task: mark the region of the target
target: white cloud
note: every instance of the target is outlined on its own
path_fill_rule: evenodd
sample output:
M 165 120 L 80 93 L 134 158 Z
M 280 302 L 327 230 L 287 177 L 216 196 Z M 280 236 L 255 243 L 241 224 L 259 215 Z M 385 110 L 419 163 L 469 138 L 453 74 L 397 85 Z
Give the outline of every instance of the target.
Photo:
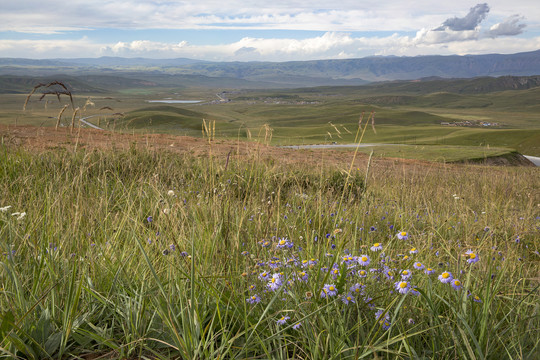
M 486 9 L 479 5 L 475 6 L 465 16 L 455 17 L 470 7 L 470 0 L 455 0 L 451 2 L 440 2 L 435 6 L 432 0 L 419 0 L 408 2 L 394 0 L 382 1 L 365 0 L 361 2 L 350 0 L 330 3 L 326 0 L 297 1 L 277 0 L 236 0 L 220 1 L 210 0 L 188 1 L 171 0 L 167 1 L 114 0 L 72 0 L 68 2 L 57 0 L 26 0 L 24 1 L 4 1 L 0 15 L 0 31 L 32 31 L 40 32 L 45 28 L 60 31 L 77 28 L 168 29 L 240 28 L 245 29 L 287 29 L 329 31 L 411 31 L 444 23 L 454 30 L 467 29 L 479 21 L 487 14 Z M 540 18 L 540 8 L 535 0 L 515 0 L 510 3 L 503 0 L 493 0 L 489 2 L 492 14 L 504 17 L 508 16 L 508 12 L 526 14 L 530 19 Z
M 451 2 L 439 2 L 435 7 L 433 0 L 404 1 L 342 0 L 334 4 L 324 0 L 312 0 L 308 2 L 297 0 L 201 0 L 197 1 L 175 0 L 162 1 L 118 0 L 72 0 L 68 2 L 57 0 L 26 0 L 22 1 L 6 1 L 0 13 L 0 31 L 30 32 L 39 33 L 24 40 L 16 40 L 27 35 L 18 34 L 12 39 L 0 39 L 1 56 L 40 58 L 53 57 L 94 57 L 102 55 L 137 56 L 156 58 L 186 57 L 213 60 L 269 60 L 273 61 L 355 57 L 371 55 L 407 55 L 464 53 L 495 52 L 510 53 L 520 44 L 518 51 L 537 50 L 537 38 L 525 38 L 524 30 L 540 33 L 540 8 L 535 0 L 494 0 L 471 7 L 470 0 L 455 0 Z M 202 45 L 192 38 L 178 38 L 173 41 L 144 39 L 139 31 L 136 36 L 128 32 L 135 29 L 243 29 L 246 35 L 241 39 L 224 41 L 218 45 Z M 277 29 L 325 31 L 324 35 L 307 38 L 280 38 L 272 31 Z M 92 30 L 100 30 L 101 34 L 110 29 L 124 29 L 130 37 L 105 39 L 92 36 Z M 268 29 L 268 38 L 250 35 L 253 29 Z M 83 29 L 90 38 L 83 38 L 75 32 Z M 500 36 L 514 36 L 514 42 L 505 40 Z M 507 16 L 514 13 L 527 14 L 527 23 L 521 15 Z M 395 33 L 389 36 L 381 35 L 383 31 Z
M 524 17 L 516 14 L 509 17 L 502 22 L 493 25 L 487 33 L 488 36 L 496 37 L 499 36 L 512 36 L 522 34 L 527 24 L 522 23 Z
M 328 32 L 323 35 L 302 40 L 277 38 L 269 39 L 247 37 L 231 43 L 216 45 L 195 45 L 184 41 L 173 43 L 140 40 L 128 42 L 96 43 L 84 38 L 76 40 L 0 40 L 0 52 L 15 57 L 42 58 L 113 56 L 160 58 L 169 58 L 182 57 L 220 61 L 281 61 L 341 58 L 354 58 L 372 55 L 398 55 L 409 56 L 435 54 L 476 54 L 496 52 L 509 53 L 536 50 L 540 48 L 540 37 L 527 39 L 513 38 L 495 38 L 471 36 L 461 38 L 457 41 L 442 42 L 432 36 L 447 32 L 436 32 L 429 30 L 422 30 L 414 37 L 395 34 L 384 37 L 355 37 L 347 33 Z

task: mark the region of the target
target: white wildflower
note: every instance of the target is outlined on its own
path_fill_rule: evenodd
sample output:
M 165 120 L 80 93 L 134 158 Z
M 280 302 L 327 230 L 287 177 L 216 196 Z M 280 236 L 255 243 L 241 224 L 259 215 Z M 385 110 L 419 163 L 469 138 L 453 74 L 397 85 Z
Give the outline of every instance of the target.
M 4 206 L 6 207 L 1 207 L 0 210 L 0 212 L 3 212 L 4 213 L 8 211 L 12 206 Z

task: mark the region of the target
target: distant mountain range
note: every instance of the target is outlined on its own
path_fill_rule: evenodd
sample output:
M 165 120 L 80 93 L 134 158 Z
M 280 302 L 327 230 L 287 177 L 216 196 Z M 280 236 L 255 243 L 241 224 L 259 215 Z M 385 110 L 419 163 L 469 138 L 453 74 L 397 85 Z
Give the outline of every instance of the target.
M 508 75 L 521 76 L 540 75 L 540 50 L 528 52 L 505 55 L 501 54 L 452 56 L 380 57 L 369 57 L 356 59 L 277 62 L 212 62 L 181 58 L 177 59 L 156 59 L 111 57 L 68 59 L 52 59 L 40 60 L 9 58 L 0 58 L 0 75 L 19 75 L 48 76 L 57 74 L 78 75 L 114 74 L 120 76 L 124 73 L 134 77 L 134 73 L 150 73 L 156 75 L 184 75 L 226 79 L 231 86 L 236 83 L 241 87 L 292 87 L 334 85 L 361 85 L 370 82 L 401 80 L 414 80 L 428 77 L 451 78 L 470 78 L 486 76 L 492 77 Z

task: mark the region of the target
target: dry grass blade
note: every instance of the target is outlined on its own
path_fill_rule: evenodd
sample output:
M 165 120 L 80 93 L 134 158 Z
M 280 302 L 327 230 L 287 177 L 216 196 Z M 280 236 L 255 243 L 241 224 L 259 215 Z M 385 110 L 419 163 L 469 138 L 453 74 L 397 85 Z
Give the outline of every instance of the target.
M 61 117 L 63 113 L 69 105 L 64 105 L 64 106 L 60 111 L 57 118 L 57 122 L 55 128 L 57 130 L 60 124 L 61 118 Z
M 80 108 L 78 106 L 73 113 L 71 121 L 71 132 L 73 131 L 75 119 L 76 114 L 80 112 Z
M 86 101 L 83 107 L 82 113 L 83 112 L 85 112 L 88 105 L 89 106 L 95 106 L 95 103 L 91 100 L 90 96 Z
M 36 84 L 26 98 L 23 107 L 24 112 L 28 103 L 31 97 L 35 92 L 38 88 L 44 87 L 49 88 L 56 85 L 61 87 L 65 90 L 61 91 L 55 90 L 46 92 L 45 91 L 39 100 L 42 100 L 45 96 L 49 94 L 53 94 L 57 96 L 57 97 L 60 102 L 60 95 L 65 95 L 69 96 L 71 105 L 74 110 L 73 96 L 71 92 L 66 85 L 59 81 L 54 81 L 47 84 L 42 83 Z

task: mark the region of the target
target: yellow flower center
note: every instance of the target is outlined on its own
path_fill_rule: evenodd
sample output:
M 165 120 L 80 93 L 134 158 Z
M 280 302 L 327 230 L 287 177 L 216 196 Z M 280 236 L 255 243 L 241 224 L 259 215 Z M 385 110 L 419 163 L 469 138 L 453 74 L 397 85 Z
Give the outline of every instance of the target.
M 405 232 L 401 232 L 402 237 L 403 236 L 406 236 L 408 234 Z
M 408 275 L 408 271 L 406 270 L 405 270 L 401 273 L 404 275 Z
M 411 251 L 416 251 L 416 248 L 412 248 Z
M 459 280 L 455 280 L 454 283 L 455 286 L 460 286 L 461 284 Z
M 330 291 L 334 291 L 335 288 L 332 286 L 330 286 L 329 289 Z
M 252 296 L 252 299 L 255 300 L 256 300 L 256 296 Z
M 442 277 L 446 279 L 447 278 L 449 277 L 449 273 L 445 272 L 442 274 Z
M 404 256 L 403 260 L 407 260 L 409 257 L 408 256 Z
M 402 289 L 407 287 L 407 283 L 405 282 L 400 282 L 399 287 L 402 288 Z
M 360 259 L 364 262 L 368 261 L 367 260 L 367 256 L 366 258 L 365 256 Z
M 362 275 L 365 275 L 365 271 L 361 270 L 363 271 L 360 271 L 361 276 Z
M 375 242 L 374 247 L 378 247 L 380 244 L 381 243 L 376 243 Z
M 347 299 L 349 301 L 353 300 L 352 299 L 352 297 L 348 296 Z
M 337 270 L 336 268 L 334 271 L 334 274 L 338 274 L 339 272 L 338 268 Z
M 477 256 L 473 253 L 470 253 L 470 255 L 469 253 L 470 259 L 475 259 L 476 257 Z
M 284 240 L 282 240 L 279 242 L 281 246 L 282 245 L 283 245 L 287 242 Z
M 355 290 L 358 294 L 360 292 L 360 288 L 356 288 Z

